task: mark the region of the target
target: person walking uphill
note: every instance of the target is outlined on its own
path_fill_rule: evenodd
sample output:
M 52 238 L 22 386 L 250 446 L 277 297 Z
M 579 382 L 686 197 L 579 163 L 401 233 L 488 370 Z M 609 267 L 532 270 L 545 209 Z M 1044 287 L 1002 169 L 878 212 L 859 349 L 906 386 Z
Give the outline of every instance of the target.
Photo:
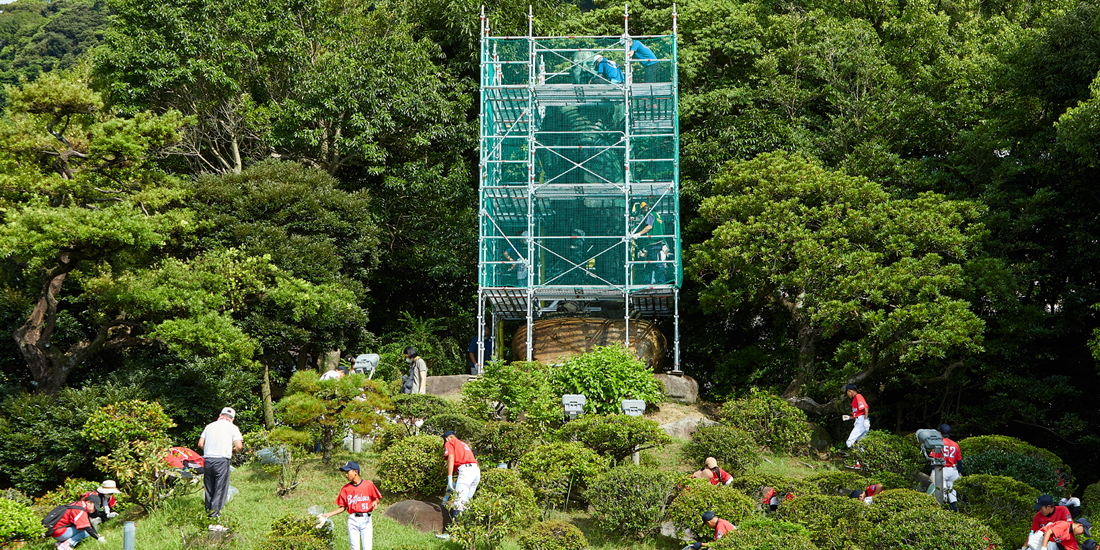
M 452 519 L 456 519 L 465 509 L 469 500 L 475 493 L 481 477 L 480 469 L 471 449 L 467 444 L 457 438 L 454 431 L 449 430 L 443 433 L 444 444 L 444 455 L 447 462 L 447 478 L 448 490 L 453 490 L 456 494 Z M 457 482 L 454 478 L 454 473 L 457 468 Z
M 371 550 L 373 542 L 373 525 L 371 515 L 381 497 L 380 493 L 371 480 L 361 479 L 359 463 L 350 461 L 340 468 L 344 473 L 348 483 L 343 486 L 336 500 L 337 509 L 318 516 L 321 522 L 318 527 L 323 526 L 325 520 L 343 511 L 347 511 L 349 515 L 347 525 L 351 550 Z
M 238 427 L 234 425 L 235 411 L 229 407 L 224 407 L 216 421 L 209 424 L 205 427 L 198 441 L 198 447 L 203 450 L 204 470 L 205 507 L 210 518 L 218 518 L 228 496 L 230 469 L 230 460 L 232 453 L 243 449 L 243 437 Z
M 859 393 L 856 384 L 847 384 L 844 389 L 847 396 L 852 399 L 851 405 L 852 415 L 843 415 L 842 419 L 846 421 L 850 419 L 854 420 L 854 425 L 846 442 L 846 444 L 849 449 L 853 447 L 859 439 L 863 438 L 869 432 L 870 426 L 868 415 L 868 409 L 866 401 L 863 396 Z M 861 469 L 861 465 L 858 462 L 850 468 L 857 469 Z

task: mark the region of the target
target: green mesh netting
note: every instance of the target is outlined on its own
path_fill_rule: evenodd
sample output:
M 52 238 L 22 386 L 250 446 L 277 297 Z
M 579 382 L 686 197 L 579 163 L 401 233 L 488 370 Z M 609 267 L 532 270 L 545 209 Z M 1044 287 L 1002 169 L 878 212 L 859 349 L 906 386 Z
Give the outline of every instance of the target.
M 624 39 L 617 37 L 492 38 L 483 40 L 481 86 L 480 284 L 484 287 L 607 287 L 631 291 L 651 287 L 678 287 L 682 278 L 678 201 L 678 133 L 675 73 L 676 46 L 673 35 Z M 636 40 L 651 50 L 655 59 L 640 59 L 630 51 Z

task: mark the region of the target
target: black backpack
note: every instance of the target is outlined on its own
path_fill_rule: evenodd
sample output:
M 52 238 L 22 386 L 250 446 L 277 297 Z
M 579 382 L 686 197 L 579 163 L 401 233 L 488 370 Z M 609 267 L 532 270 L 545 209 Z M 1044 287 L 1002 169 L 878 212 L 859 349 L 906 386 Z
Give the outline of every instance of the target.
M 46 529 L 48 534 L 52 532 L 55 529 L 58 522 L 68 509 L 75 509 L 84 510 L 83 505 L 66 504 L 64 505 L 59 505 L 48 512 L 41 522 Z

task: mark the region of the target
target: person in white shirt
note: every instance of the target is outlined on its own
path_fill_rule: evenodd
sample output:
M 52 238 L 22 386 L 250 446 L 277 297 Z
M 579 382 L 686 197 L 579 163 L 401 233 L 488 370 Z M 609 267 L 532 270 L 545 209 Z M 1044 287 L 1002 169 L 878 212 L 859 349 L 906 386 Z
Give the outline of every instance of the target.
M 235 411 L 229 407 L 224 407 L 216 421 L 209 424 L 205 427 L 198 441 L 198 447 L 203 450 L 204 464 L 204 473 L 205 505 L 209 518 L 218 518 L 225 503 L 229 488 L 230 460 L 232 453 L 243 449 L 243 437 L 238 427 L 234 425 Z

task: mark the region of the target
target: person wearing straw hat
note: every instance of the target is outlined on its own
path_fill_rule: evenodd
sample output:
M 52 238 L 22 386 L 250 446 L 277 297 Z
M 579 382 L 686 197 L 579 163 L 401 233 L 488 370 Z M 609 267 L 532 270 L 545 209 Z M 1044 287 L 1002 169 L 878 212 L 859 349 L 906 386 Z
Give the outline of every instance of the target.
M 114 495 L 121 493 L 114 480 L 106 480 L 94 491 L 86 493 L 82 496 L 82 499 L 92 503 L 95 509 L 89 514 L 91 523 L 97 528 L 102 521 L 116 517 L 118 514 L 112 510 L 116 507 L 116 500 Z
M 218 419 L 205 427 L 198 441 L 198 447 L 203 450 L 204 470 L 205 507 L 211 520 L 218 518 L 227 498 L 230 479 L 230 460 L 232 453 L 243 449 L 243 437 L 238 427 L 234 425 L 235 410 L 230 407 L 224 407 L 220 413 Z

